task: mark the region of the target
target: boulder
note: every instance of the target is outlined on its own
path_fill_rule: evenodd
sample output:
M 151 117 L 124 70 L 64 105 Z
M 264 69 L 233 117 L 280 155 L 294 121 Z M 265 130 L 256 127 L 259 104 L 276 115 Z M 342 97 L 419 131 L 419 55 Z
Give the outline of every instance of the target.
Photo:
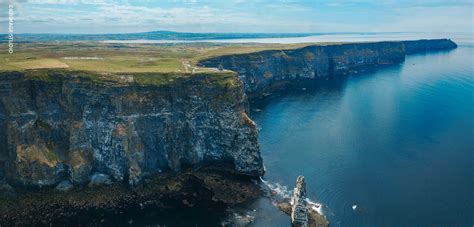
M 107 175 L 102 173 L 94 173 L 91 178 L 90 182 L 89 182 L 88 186 L 108 185 L 112 184 L 112 180 L 111 180 L 110 176 Z
M 11 186 L 8 184 L 4 182 L 0 182 L 0 196 L 13 196 L 15 195 L 15 191 L 12 186 Z
M 63 192 L 71 190 L 74 187 L 70 180 L 66 180 L 61 182 L 55 187 L 55 189 L 61 191 L 65 191 Z

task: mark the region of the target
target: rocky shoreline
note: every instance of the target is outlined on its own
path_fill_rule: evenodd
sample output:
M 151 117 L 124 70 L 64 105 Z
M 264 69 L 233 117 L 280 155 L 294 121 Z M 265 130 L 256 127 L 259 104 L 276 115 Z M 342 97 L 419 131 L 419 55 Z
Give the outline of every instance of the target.
M 313 209 L 314 204 L 308 204 L 305 191 L 304 178 L 302 184 L 299 176 L 294 192 L 294 198 L 274 198 L 275 192 L 268 188 L 260 179 L 219 170 L 211 167 L 200 170 L 187 170 L 177 174 L 166 173 L 156 174 L 144 180 L 140 187 L 130 188 L 127 184 L 116 182 L 112 183 L 90 184 L 86 186 L 72 188 L 67 191 L 49 187 L 45 188 L 13 188 L 4 182 L 0 183 L 0 226 L 100 226 L 132 224 L 144 225 L 148 220 L 143 220 L 141 216 L 148 213 L 158 215 L 171 215 L 196 212 L 207 217 L 213 217 L 206 225 L 215 226 L 246 226 L 254 221 L 254 217 L 246 215 L 240 215 L 234 212 L 236 208 L 241 209 L 242 205 L 250 203 L 262 197 L 267 197 L 274 201 L 275 208 L 287 214 L 289 220 L 293 220 L 296 211 L 308 218 L 303 224 L 293 226 L 327 227 L 329 223 L 324 216 Z M 170 224 L 160 219 L 159 223 L 150 222 L 151 225 L 165 225 Z M 297 205 L 302 209 L 296 210 Z
M 255 199 L 262 195 L 257 179 L 244 176 L 235 175 L 210 169 L 195 171 L 187 171 L 177 174 L 157 174 L 145 180 L 139 187 L 131 189 L 125 184 L 114 183 L 110 185 L 86 186 L 65 192 L 50 188 L 32 190 L 20 189 L 6 193 L 0 196 L 0 226 L 60 225 L 70 224 L 74 223 L 78 225 L 101 225 L 114 224 L 114 220 L 124 223 L 133 222 L 133 218 L 127 218 L 126 212 L 138 212 L 149 209 L 162 212 L 184 209 L 204 209 L 217 214 L 225 215 L 226 210 L 232 207 Z

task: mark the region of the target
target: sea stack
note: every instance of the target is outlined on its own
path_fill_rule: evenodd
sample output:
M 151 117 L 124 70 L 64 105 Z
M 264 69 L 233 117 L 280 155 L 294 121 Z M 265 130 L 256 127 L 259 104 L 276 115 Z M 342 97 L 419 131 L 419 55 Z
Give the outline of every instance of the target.
M 308 225 L 308 212 L 306 198 L 306 185 L 304 180 L 304 176 L 298 176 L 292 199 L 292 207 L 291 214 L 292 226 L 297 227 L 307 227 Z

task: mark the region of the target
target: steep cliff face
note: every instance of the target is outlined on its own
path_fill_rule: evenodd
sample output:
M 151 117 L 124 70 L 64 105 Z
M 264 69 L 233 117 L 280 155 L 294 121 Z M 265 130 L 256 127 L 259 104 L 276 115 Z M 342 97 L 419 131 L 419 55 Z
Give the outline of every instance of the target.
M 280 82 L 311 81 L 354 72 L 363 69 L 403 62 L 406 54 L 456 48 L 456 44 L 449 40 L 422 40 L 416 41 L 341 44 L 322 46 L 310 46 L 293 50 L 275 50 L 246 54 L 223 56 L 202 60 L 200 65 L 229 69 L 238 73 L 240 80 L 234 74 L 230 77 L 234 85 L 228 86 L 215 81 L 209 75 L 177 76 L 156 77 L 160 83 L 134 83 L 138 75 L 123 75 L 117 80 L 96 80 L 97 74 L 87 78 L 70 71 L 68 75 L 49 75 L 51 71 L 42 72 L 40 76 L 30 77 L 26 73 L 14 72 L 0 73 L 0 180 L 5 179 L 11 182 L 34 186 L 53 185 L 64 180 L 69 180 L 77 184 L 87 183 L 94 174 L 106 174 L 116 181 L 124 181 L 135 186 L 146 174 L 163 171 L 177 172 L 184 168 L 197 168 L 207 165 L 217 165 L 240 174 L 259 176 L 264 172 L 259 150 L 255 123 L 247 115 L 247 103 L 244 92 L 258 93 Z M 149 81 L 151 77 L 145 76 L 142 80 Z
M 448 39 L 438 39 L 434 40 L 426 40 L 404 41 L 404 45 L 406 54 L 413 54 L 431 52 L 435 51 L 448 50 L 457 48 L 457 44 L 452 41 Z
M 456 48 L 456 44 L 450 40 L 443 39 L 441 40 L 427 40 L 411 41 L 364 43 L 341 44 L 308 46 L 303 48 L 291 50 L 274 50 L 245 54 L 220 56 L 202 60 L 198 63 L 203 66 L 228 69 L 237 72 L 245 84 L 245 91 L 257 93 L 281 82 L 287 82 L 303 80 L 315 80 L 328 77 L 352 73 L 361 69 L 372 68 L 383 65 L 397 64 L 404 61 L 406 54 L 410 54 L 429 51 L 451 49 Z
M 67 179 L 79 184 L 87 183 L 93 173 L 105 173 L 117 181 L 125 181 L 132 185 L 137 184 L 146 174 L 164 171 L 177 172 L 184 168 L 196 168 L 207 165 L 217 164 L 237 173 L 255 176 L 263 175 L 263 167 L 257 140 L 257 130 L 254 123 L 246 116 L 247 104 L 240 79 L 235 78 L 236 86 L 220 86 L 210 81 L 208 77 L 198 75 L 159 86 L 128 83 L 96 82 L 73 75 L 45 80 L 41 79 L 26 79 L 24 73 L 2 73 L 0 83 L 0 176 L 11 182 L 37 186 L 52 185 Z

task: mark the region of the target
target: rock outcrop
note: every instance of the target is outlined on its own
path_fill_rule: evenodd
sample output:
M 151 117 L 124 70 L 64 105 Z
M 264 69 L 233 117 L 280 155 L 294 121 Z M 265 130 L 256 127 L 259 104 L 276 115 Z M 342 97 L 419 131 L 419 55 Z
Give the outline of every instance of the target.
M 124 181 L 133 186 L 139 183 L 146 174 L 161 172 L 178 172 L 184 169 L 194 169 L 210 165 L 215 165 L 238 174 L 253 176 L 262 176 L 264 171 L 257 140 L 257 130 L 254 123 L 247 115 L 248 104 L 240 80 L 234 76 L 235 86 L 223 86 L 210 80 L 207 75 L 197 75 L 158 85 L 142 85 L 134 83 L 119 83 L 108 81 L 99 81 L 79 76 L 74 72 L 66 72 L 67 75 L 55 75 L 53 71 L 40 71 L 43 75 L 32 78 L 21 72 L 12 72 L 0 73 L 0 178 L 15 184 L 34 186 L 52 186 L 67 179 L 76 184 L 86 184 L 95 172 L 106 174 L 114 181 Z
M 320 213 L 321 209 L 321 204 L 315 203 L 307 198 L 306 187 L 305 181 L 303 176 L 298 176 L 297 179 L 296 185 L 293 191 L 293 195 L 290 199 L 276 200 L 277 207 L 282 211 L 290 216 L 291 220 L 292 226 L 305 227 L 325 227 L 329 226 L 329 223 L 324 215 Z
M 289 50 L 271 50 L 245 54 L 240 54 L 220 56 L 201 60 L 198 64 L 202 66 L 228 69 L 237 72 L 244 83 L 246 92 L 256 94 L 264 92 L 269 89 L 284 85 L 289 82 L 293 83 L 302 81 L 307 85 L 312 82 L 337 76 L 354 73 L 367 69 L 376 68 L 380 66 L 398 64 L 404 61 L 405 55 L 431 51 L 448 50 L 458 47 L 454 42 L 448 39 L 439 39 L 437 40 L 399 41 L 387 42 L 361 43 L 355 43 L 324 45 L 313 45 L 302 48 Z
M 295 227 L 307 227 L 308 225 L 308 211 L 306 199 L 306 185 L 303 176 L 298 176 L 297 179 L 296 185 L 293 192 L 292 203 L 291 217 L 292 225 Z

